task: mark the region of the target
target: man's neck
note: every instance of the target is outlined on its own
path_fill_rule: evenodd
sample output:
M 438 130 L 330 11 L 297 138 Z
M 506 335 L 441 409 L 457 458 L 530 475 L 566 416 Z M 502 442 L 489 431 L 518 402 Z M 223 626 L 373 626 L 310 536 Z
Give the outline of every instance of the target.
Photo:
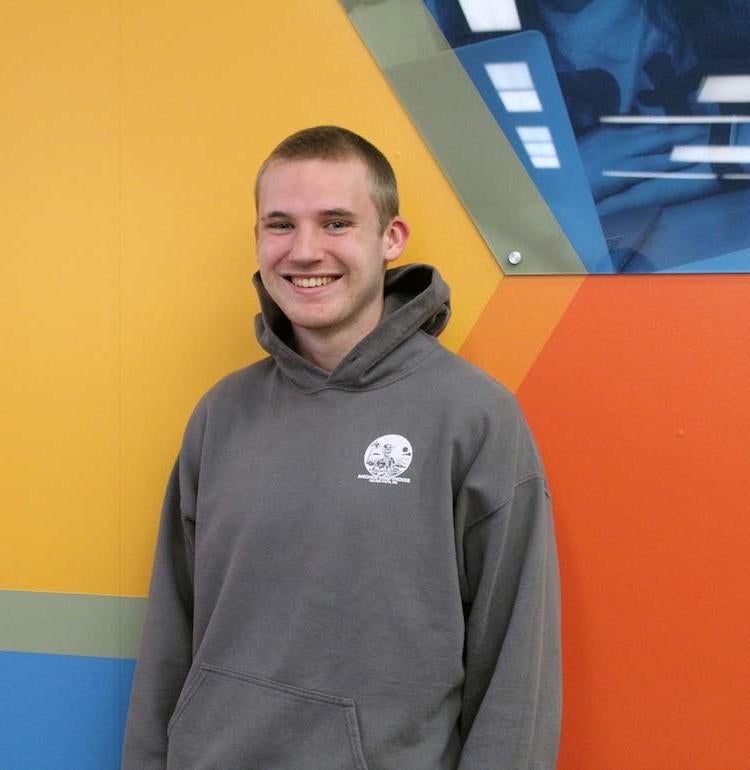
M 359 323 L 349 325 L 343 329 L 311 329 L 293 328 L 296 350 L 304 358 L 327 372 L 332 372 L 355 346 L 377 326 L 380 320 L 380 314 L 370 318 L 361 319 Z
M 333 371 L 353 346 L 345 345 L 331 345 L 313 336 L 304 333 L 295 335 L 295 339 L 297 351 L 302 357 L 329 373 Z

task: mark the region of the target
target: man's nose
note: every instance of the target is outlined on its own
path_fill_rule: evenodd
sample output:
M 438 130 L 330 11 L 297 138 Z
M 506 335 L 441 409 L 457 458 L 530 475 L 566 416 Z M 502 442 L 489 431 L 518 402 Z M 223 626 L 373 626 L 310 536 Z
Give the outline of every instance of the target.
M 290 258 L 295 261 L 308 263 L 319 260 L 321 255 L 321 247 L 319 234 L 316 228 L 304 226 L 299 226 L 295 231 L 292 246 L 290 253 Z

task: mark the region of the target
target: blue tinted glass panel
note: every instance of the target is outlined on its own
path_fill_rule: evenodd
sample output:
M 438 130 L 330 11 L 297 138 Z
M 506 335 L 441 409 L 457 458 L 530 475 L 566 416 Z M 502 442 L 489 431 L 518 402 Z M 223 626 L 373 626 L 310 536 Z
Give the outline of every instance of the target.
M 678 0 L 424 0 L 429 11 L 589 271 L 594 272 L 742 272 L 750 269 L 750 44 L 750 3 Z

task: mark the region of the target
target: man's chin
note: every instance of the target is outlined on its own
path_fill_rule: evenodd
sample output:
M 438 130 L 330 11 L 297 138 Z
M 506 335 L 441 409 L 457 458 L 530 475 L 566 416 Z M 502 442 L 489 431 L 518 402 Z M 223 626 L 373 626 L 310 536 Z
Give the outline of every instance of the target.
M 286 314 L 294 328 L 307 331 L 323 331 L 327 329 L 332 329 L 336 324 L 336 320 L 331 314 L 319 315 L 292 312 Z

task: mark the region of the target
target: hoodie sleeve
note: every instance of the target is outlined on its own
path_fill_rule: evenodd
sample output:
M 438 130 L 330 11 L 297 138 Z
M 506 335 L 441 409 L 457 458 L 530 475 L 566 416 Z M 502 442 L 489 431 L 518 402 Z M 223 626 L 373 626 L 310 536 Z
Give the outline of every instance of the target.
M 197 452 L 193 451 L 194 418 L 188 428 L 183 447 L 171 473 L 163 505 L 144 625 L 131 696 L 123 749 L 122 770 L 165 770 L 167 755 L 167 726 L 192 662 L 193 575 L 195 522 L 194 518 L 198 473 Z
M 466 624 L 465 647 L 465 677 L 461 722 L 462 752 L 458 770 L 555 770 L 560 728 L 561 701 L 559 580 L 556 548 L 548 490 L 536 449 L 523 419 L 519 413 L 511 454 L 506 441 L 489 441 L 482 460 L 475 462 L 467 485 L 472 489 L 459 496 L 459 519 L 465 523 L 461 533 L 462 576 Z M 506 498 L 497 506 L 482 507 L 485 463 L 494 454 L 495 478 L 506 476 Z M 505 466 L 498 473 L 497 462 Z

